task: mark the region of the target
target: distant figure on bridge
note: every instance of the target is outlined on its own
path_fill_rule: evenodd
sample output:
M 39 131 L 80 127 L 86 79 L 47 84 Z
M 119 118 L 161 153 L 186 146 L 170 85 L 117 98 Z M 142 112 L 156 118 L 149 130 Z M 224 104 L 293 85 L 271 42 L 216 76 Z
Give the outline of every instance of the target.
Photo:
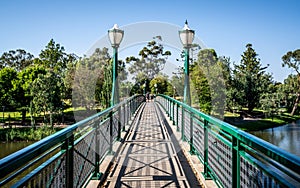
M 150 93 L 148 91 L 146 94 L 146 102 L 150 101 Z

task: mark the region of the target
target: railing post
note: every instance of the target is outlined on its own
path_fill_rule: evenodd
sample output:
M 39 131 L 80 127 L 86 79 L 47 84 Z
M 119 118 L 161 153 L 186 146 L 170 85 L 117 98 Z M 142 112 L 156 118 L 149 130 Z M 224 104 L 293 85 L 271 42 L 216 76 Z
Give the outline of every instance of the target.
M 176 103 L 174 102 L 172 102 L 172 117 L 173 115 L 172 119 L 173 121 L 173 125 L 175 125 L 175 107 Z
M 205 178 L 206 179 L 210 179 L 209 169 L 208 166 L 209 166 L 208 161 L 208 156 L 209 158 L 208 153 L 208 122 L 205 118 L 204 121 L 204 174 L 203 174 Z
M 74 163 L 74 136 L 73 133 L 70 137 L 65 140 L 63 144 L 62 149 L 66 151 L 66 167 L 65 171 L 66 175 L 66 180 L 65 184 L 67 188 L 72 188 L 73 186 L 73 177 L 74 167 L 73 169 Z
M 192 112 L 190 112 L 190 152 L 191 154 L 195 154 L 195 151 L 193 143 L 194 138 L 193 134 L 194 136 L 193 131 L 194 133 L 193 117 L 194 116 Z
M 126 107 L 127 103 L 126 102 L 123 106 L 123 126 L 122 131 L 125 131 L 125 126 L 127 125 L 126 118 L 127 111 Z
M 170 117 L 169 105 L 169 101 L 170 100 L 166 99 L 166 108 L 168 117 Z
M 120 141 L 121 139 L 121 129 L 122 129 L 121 125 L 122 127 L 121 122 L 121 111 L 120 113 L 121 109 L 121 105 L 120 107 L 118 107 L 116 112 L 117 114 L 117 119 L 118 127 L 117 140 Z
M 184 134 L 185 120 L 184 108 L 182 105 L 182 110 L 181 117 L 182 115 L 181 120 L 181 140 L 183 140 L 184 142 L 185 138 Z
M 240 148 L 240 142 L 237 138 L 233 137 L 232 140 L 232 187 L 240 187 Z
M 173 120 L 172 107 L 172 102 L 169 98 L 169 106 L 170 116 L 170 120 Z
M 92 179 L 99 180 L 99 179 L 101 175 L 99 166 L 100 164 L 100 154 L 99 156 L 100 148 L 100 137 L 99 139 L 100 131 L 100 117 L 99 120 L 96 121 L 94 126 L 95 130 L 95 146 L 94 150 L 95 154 L 95 169 Z
M 176 118 L 176 129 L 177 127 L 176 131 L 179 131 L 179 122 L 178 124 L 179 118 L 179 105 L 177 102 L 176 107 L 176 115 L 177 113 Z
M 170 116 L 170 120 L 173 120 L 172 107 L 172 102 L 169 98 L 169 106 Z
M 109 114 L 110 122 L 109 127 L 110 125 L 109 130 L 110 134 L 109 145 L 109 154 L 113 154 L 113 112 L 112 110 Z

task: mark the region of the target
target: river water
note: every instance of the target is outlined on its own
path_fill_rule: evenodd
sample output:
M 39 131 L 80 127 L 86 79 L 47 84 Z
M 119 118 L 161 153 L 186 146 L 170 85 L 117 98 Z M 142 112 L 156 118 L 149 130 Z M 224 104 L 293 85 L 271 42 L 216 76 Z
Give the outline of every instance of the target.
M 268 129 L 262 131 L 258 131 L 250 132 L 252 134 L 258 137 L 279 147 L 289 152 L 297 155 L 300 156 L 300 120 L 299 120 L 294 123 L 289 124 L 274 128 Z M 1 143 L 0 141 L 0 159 L 29 145 L 35 142 L 30 141 L 32 142 L 13 142 Z
M 289 124 L 274 128 L 268 129 L 261 131 L 257 131 L 249 132 L 254 135 L 283 149 L 298 156 L 300 156 L 300 120 L 297 121 Z
M 17 151 L 35 142 L 31 141 L 23 141 L 21 142 L 0 142 L 0 159 L 6 157 L 4 156 L 8 156 L 8 155 Z

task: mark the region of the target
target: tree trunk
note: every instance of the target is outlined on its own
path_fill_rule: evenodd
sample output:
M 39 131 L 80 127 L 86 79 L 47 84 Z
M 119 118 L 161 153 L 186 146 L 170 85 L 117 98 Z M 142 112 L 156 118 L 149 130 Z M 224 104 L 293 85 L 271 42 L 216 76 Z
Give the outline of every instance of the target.
M 297 97 L 294 104 L 291 114 L 291 116 L 293 116 L 297 109 L 299 103 L 300 97 L 300 92 L 299 94 L 298 92 Z
M 23 127 L 25 125 L 26 117 L 26 110 L 22 110 L 22 120 L 21 123 Z
M 54 128 L 53 125 L 54 125 L 53 122 L 52 116 L 52 112 L 50 112 L 50 123 L 52 130 Z

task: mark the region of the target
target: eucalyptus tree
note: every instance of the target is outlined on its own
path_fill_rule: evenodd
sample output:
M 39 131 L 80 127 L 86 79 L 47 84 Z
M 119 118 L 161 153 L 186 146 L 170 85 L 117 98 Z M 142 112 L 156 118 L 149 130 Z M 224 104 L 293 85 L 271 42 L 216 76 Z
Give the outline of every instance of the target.
M 73 106 L 80 106 L 84 107 L 89 110 L 93 109 L 98 103 L 100 106 L 100 108 L 106 108 L 110 106 L 110 100 L 112 84 L 112 58 L 108 52 L 108 48 L 103 48 L 101 49 L 97 48 L 91 56 L 78 59 L 73 66 L 73 69 L 69 69 L 68 73 L 66 75 L 66 84 L 72 86 L 73 93 L 72 100 Z M 127 75 L 125 71 L 125 63 L 122 61 L 118 61 L 119 80 L 124 80 Z
M 143 49 L 139 51 L 139 57 L 137 57 L 131 56 L 126 58 L 126 62 L 131 64 L 132 65 L 128 69 L 130 73 L 134 75 L 134 80 L 135 78 L 136 82 L 140 82 L 143 80 L 151 80 L 163 69 L 167 59 L 171 54 L 171 52 L 169 51 L 165 51 L 163 46 L 161 42 L 162 42 L 162 38 L 160 36 L 156 36 L 152 40 L 148 42 L 146 46 L 142 48 Z
M 298 107 L 300 99 L 300 49 L 298 49 L 294 51 L 290 51 L 285 54 L 282 58 L 283 63 L 282 64 L 283 67 L 287 66 L 287 67 L 292 69 L 296 72 L 297 80 L 295 88 L 296 90 L 294 91 L 296 96 L 294 103 L 293 108 L 291 112 L 291 115 L 294 115 Z
M 15 50 L 11 50 L 2 54 L 0 58 L 0 68 L 10 67 L 14 69 L 18 72 L 29 66 L 33 64 L 33 62 L 34 56 L 28 52 L 22 49 L 19 49 Z

